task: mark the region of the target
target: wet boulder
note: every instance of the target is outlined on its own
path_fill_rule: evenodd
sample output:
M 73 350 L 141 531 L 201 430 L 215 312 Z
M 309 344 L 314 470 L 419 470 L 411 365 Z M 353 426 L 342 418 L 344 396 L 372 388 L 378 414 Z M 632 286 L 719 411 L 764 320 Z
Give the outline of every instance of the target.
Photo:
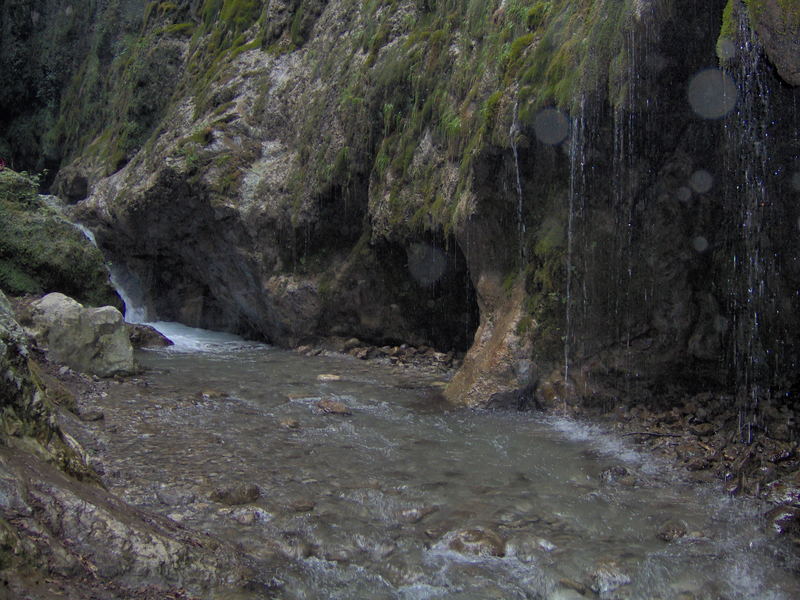
M 128 331 L 132 346 L 135 348 L 161 348 L 173 345 L 174 343 L 154 328 L 148 325 L 137 323 L 126 323 L 126 327 Z
M 31 304 L 31 325 L 30 332 L 40 346 L 47 349 L 50 360 L 66 365 L 75 370 L 103 377 L 130 374 L 135 371 L 133 349 L 121 314 L 115 307 L 85 308 L 77 301 L 58 293 L 52 293 Z

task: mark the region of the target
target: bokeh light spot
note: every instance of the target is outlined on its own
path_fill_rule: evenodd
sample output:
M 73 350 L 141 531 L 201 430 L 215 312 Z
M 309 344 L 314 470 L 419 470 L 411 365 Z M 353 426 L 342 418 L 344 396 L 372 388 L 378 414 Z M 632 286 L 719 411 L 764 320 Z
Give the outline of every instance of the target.
M 541 142 L 551 145 L 555 145 L 559 144 L 565 140 L 569 133 L 569 122 L 565 115 L 560 111 L 552 108 L 541 110 L 534 119 L 534 128 L 536 136 Z
M 700 169 L 702 170 L 695 171 L 690 177 L 689 184 L 694 191 L 698 193 L 706 193 L 712 189 L 714 180 L 712 175 L 708 171 Z
M 692 244 L 695 250 L 700 253 L 704 252 L 709 248 L 709 244 L 706 238 L 701 236 L 698 236 L 693 239 Z
M 693 76 L 688 86 L 688 100 L 695 113 L 704 119 L 718 119 L 723 117 L 733 110 L 738 100 L 738 90 L 736 84 L 731 76 L 720 69 L 712 68 L 701 71 Z
M 717 47 L 717 53 L 720 59 L 725 60 L 733 58 L 736 54 L 737 49 L 733 41 L 727 38 L 719 40 Z
M 686 186 L 682 186 L 676 191 L 676 195 L 678 199 L 682 202 L 689 202 L 692 196 L 692 192 L 690 188 Z

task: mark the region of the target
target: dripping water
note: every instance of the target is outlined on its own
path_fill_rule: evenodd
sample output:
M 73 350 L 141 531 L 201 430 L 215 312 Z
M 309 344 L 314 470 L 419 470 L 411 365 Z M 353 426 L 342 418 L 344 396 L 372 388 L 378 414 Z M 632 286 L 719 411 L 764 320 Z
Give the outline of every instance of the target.
M 583 196 L 585 169 L 585 146 L 584 142 L 585 126 L 585 96 L 581 101 L 580 115 L 573 123 L 573 131 L 570 139 L 569 152 L 570 167 L 569 182 L 567 226 L 567 252 L 565 300 L 566 304 L 564 346 L 564 372 L 565 400 L 568 392 L 572 342 L 574 338 L 573 325 L 573 274 L 575 270 L 575 258 L 574 254 L 575 238 L 575 221 L 581 211 Z
M 518 235 L 520 268 L 524 268 L 527 257 L 525 239 L 526 227 L 524 219 L 523 193 L 519 163 L 518 144 L 517 144 L 521 129 L 518 117 L 519 102 L 517 100 L 514 106 L 512 123 L 509 132 L 510 141 L 513 154 L 515 170 L 515 180 L 517 200 L 516 212 Z
M 768 279 L 775 274 L 776 266 L 770 243 L 765 233 L 774 216 L 766 187 L 768 173 L 767 126 L 770 117 L 769 94 L 762 65 L 763 49 L 750 31 L 746 16 L 742 14 L 739 20 L 739 36 L 743 42 L 739 50 L 739 60 L 732 74 L 738 83 L 740 98 L 732 118 L 725 126 L 726 142 L 733 151 L 726 154 L 727 172 L 738 175 L 729 188 L 738 209 L 733 254 L 730 259 L 735 280 L 731 286 L 730 299 L 733 324 L 733 365 L 739 410 L 740 438 L 745 443 L 753 442 L 753 430 L 758 427 L 758 410 L 761 403 L 769 398 L 769 348 L 764 342 L 764 317 L 771 314 L 771 295 L 775 290 L 768 290 Z

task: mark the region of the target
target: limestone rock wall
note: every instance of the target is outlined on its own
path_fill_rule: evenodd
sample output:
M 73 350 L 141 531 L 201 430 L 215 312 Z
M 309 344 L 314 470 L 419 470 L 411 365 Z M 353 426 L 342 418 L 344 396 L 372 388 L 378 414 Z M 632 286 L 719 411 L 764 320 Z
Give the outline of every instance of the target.
M 360 3 L 347 1 L 227 2 L 177 2 L 146 6 L 138 43 L 99 53 L 121 75 L 105 101 L 114 113 L 92 125 L 93 137 L 74 152 L 57 181 L 64 194 L 79 199 L 83 179 L 89 196 L 76 204 L 74 215 L 95 229 L 101 248 L 139 276 L 152 315 L 251 335 L 289 346 L 320 335 L 356 336 L 378 343 L 403 340 L 471 351 L 448 393 L 454 400 L 477 406 L 518 392 L 611 405 L 620 394 L 669 394 L 670 390 L 743 389 L 750 400 L 795 386 L 796 334 L 794 236 L 798 165 L 796 95 L 791 65 L 794 11 L 783 2 L 692 2 L 688 0 L 545 2 Z

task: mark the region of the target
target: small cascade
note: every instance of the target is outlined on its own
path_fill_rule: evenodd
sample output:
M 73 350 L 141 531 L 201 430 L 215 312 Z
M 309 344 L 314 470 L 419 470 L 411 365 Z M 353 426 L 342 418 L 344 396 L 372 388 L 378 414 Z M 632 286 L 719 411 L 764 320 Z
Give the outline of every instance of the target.
M 85 237 L 96 247 L 98 246 L 94 233 L 89 229 L 83 225 L 79 223 L 70 223 L 75 227 L 82 232 Z
M 512 124 L 509 131 L 509 137 L 514 159 L 515 171 L 515 179 L 517 199 L 516 216 L 517 220 L 519 252 L 519 260 L 520 264 L 523 269 L 527 259 L 527 253 L 525 241 L 526 226 L 524 219 L 523 193 L 519 163 L 518 146 L 517 142 L 521 129 L 518 117 L 519 102 L 517 100 L 514 105 Z
M 125 320 L 130 323 L 147 323 L 149 317 L 145 302 L 145 297 L 140 283 L 138 277 L 123 265 L 118 263 L 111 263 L 109 267 L 111 283 L 125 304 Z
M 147 312 L 144 302 L 144 295 L 137 277 L 121 264 L 111 263 L 108 265 L 111 285 L 123 301 L 125 309 L 124 319 L 130 323 L 145 323 L 147 319 Z M 94 233 L 81 223 L 69 222 L 75 227 L 82 232 L 87 239 L 96 247 L 98 246 Z

